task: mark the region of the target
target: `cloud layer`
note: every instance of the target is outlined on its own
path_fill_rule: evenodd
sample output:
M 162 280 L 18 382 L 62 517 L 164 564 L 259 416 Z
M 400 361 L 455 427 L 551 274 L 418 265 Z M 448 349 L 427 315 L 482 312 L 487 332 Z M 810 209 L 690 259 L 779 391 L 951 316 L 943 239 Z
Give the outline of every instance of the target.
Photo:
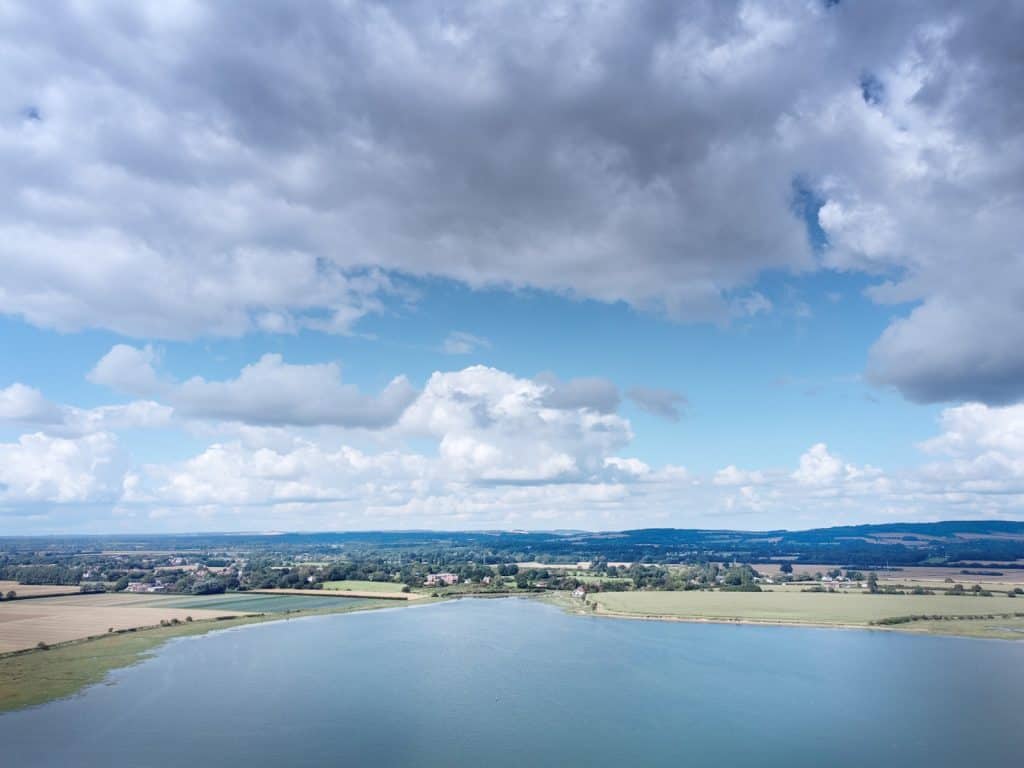
M 771 310 L 756 281 L 767 271 L 804 272 L 823 268 L 871 275 L 874 300 L 908 306 L 871 350 L 870 375 L 916 400 L 1017 401 L 1024 393 L 1024 146 L 1019 35 L 1024 13 L 1019 3 L 881 2 L 539 2 L 366 4 L 51 3 L 4 6 L 0 19 L 4 63 L 0 84 L 0 311 L 60 331 L 97 327 L 136 337 L 185 338 L 313 328 L 342 333 L 401 294 L 401 275 L 448 277 L 475 286 L 526 286 L 666 312 L 674 318 L 717 321 Z M 805 218 L 819 234 L 820 249 L 811 248 Z M 452 339 L 452 351 L 464 351 L 469 339 Z
M 100 529 L 251 529 L 567 527 L 618 528 L 670 525 L 764 529 L 872 521 L 995 518 L 1017 515 L 1024 495 L 1024 406 L 992 407 L 976 403 L 943 410 L 937 434 L 920 445 L 922 459 L 917 466 L 893 472 L 852 461 L 822 442 L 776 465 L 696 473 L 674 465 L 653 466 L 629 454 L 634 432 L 628 420 L 593 396 L 593 383 L 554 382 L 574 396 L 552 403 L 552 384 L 481 365 L 435 374 L 401 406 L 388 411 L 388 390 L 373 398 L 341 385 L 336 365 L 291 366 L 269 355 L 223 383 L 194 378 L 182 383 L 124 368 L 126 358 L 150 365 L 150 351 L 115 349 L 93 376 L 108 383 L 114 370 L 158 398 L 88 409 L 52 403 L 38 391 L 18 383 L 0 390 L 0 423 L 24 431 L 15 439 L 0 443 L 0 518 L 14 531 L 28 515 L 34 530 L 66 530 L 82 524 L 77 512 L 90 508 L 89 522 Z M 142 428 L 157 430 L 188 429 L 204 446 L 180 458 L 141 463 L 121 441 L 122 432 Z M 259 418 L 269 398 L 276 413 L 292 414 L 288 427 Z M 389 413 L 366 430 L 366 418 L 351 416 L 359 409 Z

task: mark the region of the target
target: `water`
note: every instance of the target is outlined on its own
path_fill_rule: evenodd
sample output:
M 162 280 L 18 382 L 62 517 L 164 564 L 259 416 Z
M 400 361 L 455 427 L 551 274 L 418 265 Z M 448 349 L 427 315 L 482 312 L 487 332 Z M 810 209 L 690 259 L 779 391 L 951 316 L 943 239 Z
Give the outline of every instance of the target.
M 113 673 L 109 681 L 70 699 L 0 716 L 0 762 L 5 766 L 169 766 L 218 764 L 244 766 L 450 766 L 454 767 L 759 765 L 764 766 L 918 766 L 1013 765 L 1024 759 L 1024 643 L 909 636 L 896 633 L 623 621 L 570 616 L 536 601 L 480 600 L 270 623 L 170 642 L 142 664 Z

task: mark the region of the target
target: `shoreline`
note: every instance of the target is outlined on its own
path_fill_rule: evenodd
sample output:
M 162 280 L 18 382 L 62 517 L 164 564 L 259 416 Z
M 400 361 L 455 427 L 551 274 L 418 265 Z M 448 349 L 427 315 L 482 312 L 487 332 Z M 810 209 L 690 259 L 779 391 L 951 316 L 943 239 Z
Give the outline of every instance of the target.
M 170 640 L 189 637 L 199 637 L 216 632 L 274 622 L 429 604 L 435 600 L 411 601 L 374 601 L 368 598 L 363 605 L 346 604 L 324 609 L 283 613 L 263 613 L 202 620 L 166 626 L 154 625 L 116 633 L 81 638 L 51 645 L 47 649 L 31 648 L 0 654 L 0 717 L 7 713 L 67 698 L 91 686 L 104 682 L 112 671 L 133 666 L 145 660 L 157 649 Z
M 1002 634 L 955 631 L 956 627 L 939 627 L 923 626 L 938 622 L 925 620 L 885 625 L 842 622 L 816 622 L 804 620 L 764 619 L 729 617 L 678 616 L 655 614 L 629 613 L 604 609 L 586 610 L 574 605 L 564 603 L 566 597 L 554 596 L 546 601 L 572 615 L 612 619 L 659 622 L 772 627 L 873 631 L 878 632 L 895 632 L 911 635 L 1016 642 L 1024 640 L 1024 633 L 1007 630 Z M 938 623 L 952 623 L 956 621 L 983 621 L 969 618 L 957 619 L 953 618 Z

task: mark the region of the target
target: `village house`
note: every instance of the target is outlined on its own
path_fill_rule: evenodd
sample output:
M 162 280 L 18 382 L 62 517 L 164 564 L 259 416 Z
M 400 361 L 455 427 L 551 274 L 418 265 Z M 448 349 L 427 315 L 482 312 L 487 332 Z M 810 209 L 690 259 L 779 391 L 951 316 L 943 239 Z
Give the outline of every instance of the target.
M 575 598 L 579 598 L 581 599 L 586 597 L 586 590 L 583 586 L 579 586 L 573 590 L 572 595 Z
M 457 584 L 459 580 L 458 576 L 453 573 L 438 573 L 436 574 L 429 574 L 426 576 L 425 583 L 428 586 L 444 585 L 449 586 Z

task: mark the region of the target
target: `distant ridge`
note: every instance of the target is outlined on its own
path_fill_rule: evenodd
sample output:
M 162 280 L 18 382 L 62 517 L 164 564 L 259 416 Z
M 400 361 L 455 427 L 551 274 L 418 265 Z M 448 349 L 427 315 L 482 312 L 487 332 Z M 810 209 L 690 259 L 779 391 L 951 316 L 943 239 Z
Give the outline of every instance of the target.
M 726 559 L 754 563 L 787 560 L 809 563 L 833 563 L 863 567 L 914 565 L 966 566 L 993 562 L 1002 568 L 1024 568 L 1024 520 L 868 524 L 799 530 L 744 531 L 740 530 L 655 528 L 615 531 L 387 531 L 160 534 L 14 537 L 0 538 L 0 557 L 4 551 L 31 551 L 41 555 L 73 547 L 89 551 L 189 549 L 215 552 L 230 549 L 289 551 L 300 553 L 410 553 L 455 552 L 465 557 L 486 562 L 522 561 L 573 562 L 603 557 L 611 561 L 665 563 Z

